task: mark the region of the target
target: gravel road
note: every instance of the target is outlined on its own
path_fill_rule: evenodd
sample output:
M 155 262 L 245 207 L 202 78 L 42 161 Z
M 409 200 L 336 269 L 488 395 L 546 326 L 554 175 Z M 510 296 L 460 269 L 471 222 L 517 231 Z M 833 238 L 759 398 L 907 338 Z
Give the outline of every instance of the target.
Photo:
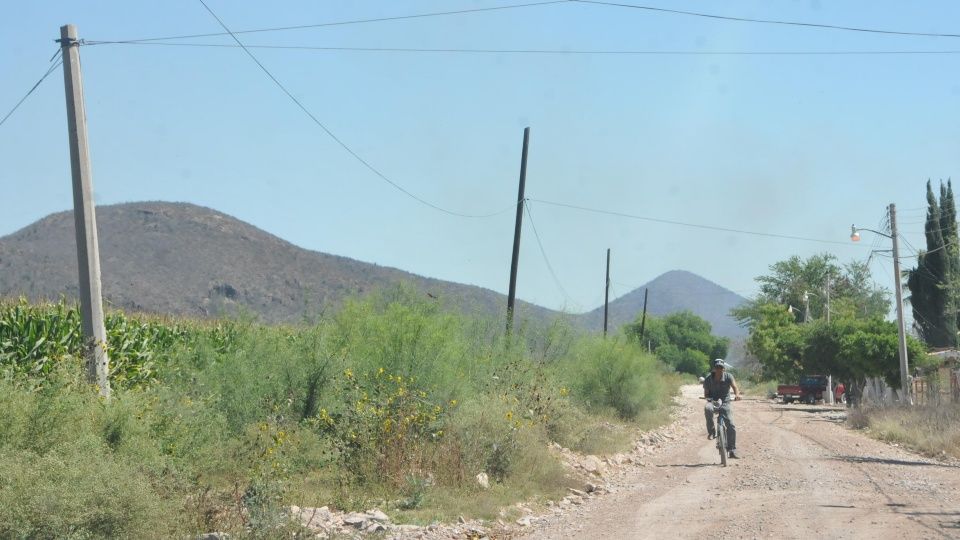
M 656 454 L 646 458 L 643 466 L 631 466 L 607 485 L 611 493 L 589 498 L 581 505 L 540 518 L 522 538 L 533 539 L 578 538 L 666 538 L 810 538 L 919 539 L 960 538 L 960 464 L 927 459 L 894 446 L 876 441 L 843 426 L 843 409 L 820 406 L 786 405 L 750 398 L 734 404 L 741 460 L 730 460 L 728 467 L 722 468 L 713 442 L 706 439 L 699 386 L 684 387 L 682 416 L 675 429 L 676 439 Z

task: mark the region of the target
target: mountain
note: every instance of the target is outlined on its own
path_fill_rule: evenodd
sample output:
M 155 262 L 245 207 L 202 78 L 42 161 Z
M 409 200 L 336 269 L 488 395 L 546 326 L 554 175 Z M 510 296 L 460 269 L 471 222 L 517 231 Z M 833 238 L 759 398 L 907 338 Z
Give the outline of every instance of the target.
M 505 316 L 506 296 L 488 289 L 423 277 L 400 270 L 300 248 L 253 226 L 215 210 L 185 203 L 141 202 L 97 207 L 97 215 L 105 304 L 129 311 L 201 317 L 211 317 L 242 312 L 252 314 L 266 322 L 295 322 L 335 308 L 347 297 L 404 282 L 440 302 L 494 317 Z M 36 299 L 76 298 L 78 291 L 74 223 L 71 211 L 52 214 L 0 240 L 0 298 L 23 295 Z M 708 320 L 718 334 L 736 339 L 745 333 L 728 315 L 729 309 L 745 299 L 688 271 L 671 271 L 611 303 L 611 329 L 631 321 L 642 311 L 643 288 L 650 288 L 650 314 L 663 315 L 687 308 Z M 544 323 L 564 314 L 518 300 L 519 318 Z M 602 326 L 602 307 L 587 313 L 568 317 L 576 324 L 597 332 Z
M 406 283 L 441 301 L 497 316 L 505 315 L 506 297 L 491 290 L 423 277 L 403 271 L 333 255 L 303 249 L 237 219 L 211 209 L 184 203 L 149 202 L 99 206 L 97 216 L 105 304 L 130 311 L 206 317 L 240 312 L 253 313 L 265 322 L 294 322 L 337 306 L 346 296 L 365 293 L 391 284 Z M 31 298 L 56 299 L 62 294 L 75 299 L 78 293 L 77 266 L 73 212 L 55 213 L 0 240 L 0 297 L 25 295 Z M 556 311 L 517 301 L 518 317 L 545 321 L 559 315 Z
M 729 314 L 730 310 L 748 300 L 702 277 L 687 271 L 673 270 L 663 274 L 648 283 L 609 303 L 609 328 L 615 328 L 633 321 L 643 312 L 644 290 L 649 290 L 648 301 L 648 314 L 662 316 L 679 311 L 689 310 L 711 323 L 714 334 L 737 340 L 746 336 L 747 332 Z M 591 328 L 602 328 L 603 306 L 581 316 L 583 323 Z

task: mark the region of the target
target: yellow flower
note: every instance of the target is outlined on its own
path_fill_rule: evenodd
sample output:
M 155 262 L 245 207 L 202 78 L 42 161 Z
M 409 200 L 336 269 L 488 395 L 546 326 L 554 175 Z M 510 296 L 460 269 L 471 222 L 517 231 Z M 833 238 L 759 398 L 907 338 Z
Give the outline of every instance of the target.
M 513 416 L 513 412 L 512 411 L 508 411 L 505 416 L 507 420 L 512 420 Z
M 451 399 L 449 403 L 451 407 L 455 407 L 457 405 L 458 401 L 455 399 L 452 400 Z
M 353 373 L 351 369 L 349 368 L 344 371 L 344 376 L 349 379 L 352 379 L 353 377 Z
M 385 370 L 383 367 L 380 367 L 378 370 L 378 375 L 380 375 L 384 374 Z
M 562 387 L 560 390 L 560 395 L 562 396 L 566 396 L 569 394 L 569 390 L 565 387 Z

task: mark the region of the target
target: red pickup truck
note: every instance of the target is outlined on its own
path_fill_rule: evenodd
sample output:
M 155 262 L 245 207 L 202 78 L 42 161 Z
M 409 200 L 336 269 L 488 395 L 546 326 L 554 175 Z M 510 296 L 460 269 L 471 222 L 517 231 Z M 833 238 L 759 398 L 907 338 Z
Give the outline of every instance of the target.
M 802 377 L 799 384 L 795 385 L 778 385 L 777 392 L 777 397 L 781 399 L 783 403 L 791 403 L 794 401 L 798 401 L 810 404 L 823 401 L 824 397 L 824 393 L 828 391 L 827 377 L 820 375 L 807 375 Z

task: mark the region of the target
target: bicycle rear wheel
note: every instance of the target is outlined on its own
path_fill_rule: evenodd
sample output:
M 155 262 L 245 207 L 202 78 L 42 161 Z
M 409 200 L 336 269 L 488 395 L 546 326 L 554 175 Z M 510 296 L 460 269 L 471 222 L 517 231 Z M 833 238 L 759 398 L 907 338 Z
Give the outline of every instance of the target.
M 726 439 L 727 439 L 725 423 L 722 416 L 719 416 L 717 424 L 717 445 L 719 452 L 722 467 L 723 466 L 727 466 L 727 462 Z

